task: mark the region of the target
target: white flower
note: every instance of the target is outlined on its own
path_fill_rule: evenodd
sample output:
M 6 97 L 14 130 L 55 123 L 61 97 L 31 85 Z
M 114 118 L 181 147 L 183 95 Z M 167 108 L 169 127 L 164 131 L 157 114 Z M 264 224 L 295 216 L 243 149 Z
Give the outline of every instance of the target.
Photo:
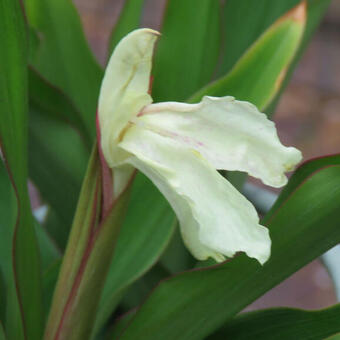
M 284 172 L 292 169 L 301 159 L 301 154 L 296 148 L 283 146 L 279 141 L 274 124 L 252 104 L 235 100 L 233 97 L 206 97 L 198 104 L 191 104 L 168 102 L 152 104 L 152 98 L 148 93 L 154 43 L 159 33 L 150 29 L 140 29 L 132 32 L 123 39 L 116 48 L 107 67 L 101 89 L 98 110 L 101 134 L 101 145 L 104 156 L 110 168 L 113 168 L 114 195 L 117 196 L 125 186 L 135 167 L 149 177 L 167 199 L 178 217 L 184 242 L 193 255 L 200 261 L 211 257 L 218 261 L 224 260 L 225 256 L 232 257 L 237 251 L 243 251 L 250 257 L 256 258 L 262 265 L 269 258 L 271 242 L 267 228 L 260 225 L 257 213 L 252 204 L 218 173 L 217 169 L 244 171 L 270 185 L 276 187 L 283 186 L 287 181 Z

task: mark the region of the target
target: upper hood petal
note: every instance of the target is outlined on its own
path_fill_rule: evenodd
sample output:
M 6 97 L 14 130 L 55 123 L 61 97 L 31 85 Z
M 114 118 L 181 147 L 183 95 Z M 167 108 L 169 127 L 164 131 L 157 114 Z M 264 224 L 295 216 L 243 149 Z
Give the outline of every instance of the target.
M 107 66 L 101 87 L 98 108 L 98 113 L 101 132 L 101 146 L 106 160 L 111 168 L 122 155 L 117 154 L 116 148 L 120 135 L 132 117 L 136 116 L 144 106 L 151 103 L 152 99 L 148 93 L 152 63 L 153 48 L 159 32 L 149 29 L 139 29 L 133 31 L 121 40 L 114 51 Z

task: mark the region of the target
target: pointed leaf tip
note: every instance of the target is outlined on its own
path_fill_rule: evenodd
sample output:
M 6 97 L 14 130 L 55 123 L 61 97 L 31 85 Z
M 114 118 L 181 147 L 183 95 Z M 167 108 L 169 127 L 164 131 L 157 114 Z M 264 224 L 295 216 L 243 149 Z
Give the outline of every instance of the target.
M 303 0 L 296 6 L 286 13 L 282 18 L 283 22 L 285 20 L 292 20 L 298 23 L 305 24 L 307 15 L 307 4 L 306 0 Z

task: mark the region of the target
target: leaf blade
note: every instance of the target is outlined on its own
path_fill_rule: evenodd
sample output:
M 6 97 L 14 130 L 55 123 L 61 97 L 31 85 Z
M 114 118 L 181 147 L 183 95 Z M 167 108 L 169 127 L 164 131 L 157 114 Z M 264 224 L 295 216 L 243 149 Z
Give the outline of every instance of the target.
M 188 0 L 184 1 L 178 0 L 169 0 L 164 14 L 163 25 L 161 30 L 162 36 L 158 44 L 155 55 L 155 62 L 153 70 L 154 78 L 152 94 L 155 101 L 163 101 L 167 100 L 180 101 L 185 99 L 191 95 L 210 80 L 214 72 L 219 54 L 220 41 L 219 26 L 220 20 L 219 9 L 220 9 L 218 1 L 202 1 Z M 195 7 L 195 13 L 191 10 Z
M 7 307 L 14 316 L 18 329 L 9 330 L 6 326 L 6 332 L 14 332 L 19 339 L 24 336 L 28 339 L 38 339 L 42 333 L 43 321 L 40 265 L 39 254 L 27 188 L 27 99 L 27 44 L 25 24 L 21 6 L 19 1 L 7 1 L 0 2 L 0 36 L 3 46 L 0 52 L 1 75 L 0 80 L 0 92 L 2 97 L 0 103 L 1 114 L 0 119 L 0 134 L 1 146 L 10 180 L 13 187 L 16 199 L 16 211 L 12 210 L 13 216 L 16 216 L 15 224 L 9 225 L 5 223 L 1 226 L 6 229 L 8 240 L 12 245 L 10 257 L 13 261 L 13 272 L 9 271 L 8 284 L 12 287 L 8 287 L 13 305 L 9 301 Z M 22 327 L 18 323 L 18 302 L 22 321 Z
M 205 95 L 221 97 L 227 95 L 233 96 L 239 100 L 249 101 L 258 107 L 264 109 L 276 95 L 280 88 L 282 79 L 284 78 L 287 70 L 299 46 L 304 30 L 306 19 L 306 12 L 305 3 L 303 2 L 280 18 L 262 34 L 259 38 L 245 53 L 237 62 L 230 72 L 219 79 L 208 85 L 190 98 L 190 102 L 197 102 Z
M 250 303 L 301 267 L 340 241 L 337 220 L 338 201 L 333 200 L 340 198 L 340 166 L 332 166 L 321 170 L 302 184 L 270 221 L 269 226 L 273 243 L 273 249 L 271 258 L 262 268 L 256 262 L 241 255 L 229 262 L 216 266 L 181 274 L 162 282 L 149 297 L 139 310 L 129 326 L 120 338 L 123 340 L 132 338 L 138 334 L 139 339 L 154 339 L 158 338 L 167 339 L 200 339 L 213 331 L 225 321 L 232 317 Z
M 208 337 L 208 340 L 228 339 L 243 340 L 257 338 L 264 340 L 273 338 L 273 334 L 275 334 L 275 339 L 280 340 L 300 339 L 309 340 L 321 340 L 340 331 L 339 315 L 340 313 L 340 305 L 335 305 L 330 308 L 312 311 L 288 308 L 279 308 L 262 310 L 254 312 L 246 313 L 239 315 L 229 322 L 220 330 L 214 334 Z

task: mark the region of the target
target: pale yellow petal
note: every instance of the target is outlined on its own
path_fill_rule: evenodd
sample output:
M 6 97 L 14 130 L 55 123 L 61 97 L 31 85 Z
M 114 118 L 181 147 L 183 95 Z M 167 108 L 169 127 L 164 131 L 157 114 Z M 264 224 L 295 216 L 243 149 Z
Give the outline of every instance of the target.
M 267 118 L 264 114 L 259 112 L 255 106 L 247 102 L 238 101 L 231 97 L 214 98 L 205 96 L 200 104 L 188 104 L 172 102 L 148 105 L 144 109 L 141 116 L 135 119 L 135 123 L 159 134 L 175 140 L 184 146 L 197 150 L 215 169 L 235 170 L 248 172 L 252 176 L 260 179 L 266 184 L 277 188 L 287 183 L 285 172 L 293 169 L 302 157 L 300 151 L 292 147 L 285 147 L 279 140 L 274 123 Z
M 255 258 L 262 264 L 269 258 L 271 245 L 268 230 L 259 224 L 259 218 L 252 204 L 243 196 L 208 163 L 198 152 L 183 145 L 175 139 L 168 138 L 138 126 L 133 126 L 126 132 L 123 141 L 118 145 L 132 155 L 126 161 L 133 165 L 149 177 L 169 201 L 179 219 L 181 230 L 185 244 L 195 257 L 201 260 L 212 257 L 218 261 L 224 260 L 224 256 L 230 257 L 239 251 L 246 252 L 248 256 Z
M 111 168 L 125 156 L 117 152 L 117 144 L 121 135 L 127 127 L 130 119 L 138 114 L 143 107 L 153 101 L 148 93 L 152 63 L 153 47 L 159 33 L 150 29 L 140 29 L 132 32 L 120 41 L 113 53 L 106 69 L 100 92 L 98 111 L 101 134 L 101 143 L 104 156 Z

